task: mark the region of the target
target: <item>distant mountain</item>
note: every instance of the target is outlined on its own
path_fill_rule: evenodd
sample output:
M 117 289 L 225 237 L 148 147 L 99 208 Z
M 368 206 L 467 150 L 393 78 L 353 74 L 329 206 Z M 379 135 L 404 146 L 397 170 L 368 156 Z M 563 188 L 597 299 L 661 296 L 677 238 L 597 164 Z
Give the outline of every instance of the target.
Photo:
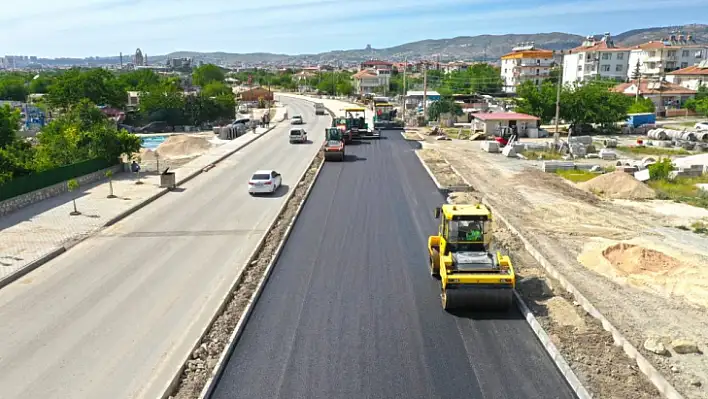
M 190 57 L 198 61 L 221 64 L 241 64 L 256 65 L 261 64 L 300 65 L 324 63 L 329 64 L 340 63 L 347 64 L 360 62 L 364 60 L 374 58 L 398 61 L 437 57 L 441 60 L 497 60 L 521 42 L 534 42 L 536 47 L 553 50 L 562 50 L 576 47 L 582 43 L 585 36 L 555 32 L 553 33 L 493 35 L 465 36 L 448 39 L 428 40 L 408 43 L 393 47 L 381 49 L 371 48 L 333 51 L 316 54 L 293 55 L 265 53 L 247 53 L 243 54 L 220 52 L 208 53 L 185 51 L 156 56 L 150 55 L 148 59 L 151 64 L 164 62 L 167 58 Z M 658 27 L 632 30 L 613 36 L 616 44 L 621 45 L 632 46 L 652 40 L 661 40 L 677 30 L 687 34 L 692 34 L 697 42 L 708 44 L 708 24 L 691 24 L 682 26 Z M 73 59 L 51 60 L 52 64 L 94 65 L 96 64 L 119 63 L 119 57 L 91 57 L 84 59 Z M 129 62 L 131 55 L 124 55 L 124 62 Z M 590 32 L 598 35 L 603 32 Z

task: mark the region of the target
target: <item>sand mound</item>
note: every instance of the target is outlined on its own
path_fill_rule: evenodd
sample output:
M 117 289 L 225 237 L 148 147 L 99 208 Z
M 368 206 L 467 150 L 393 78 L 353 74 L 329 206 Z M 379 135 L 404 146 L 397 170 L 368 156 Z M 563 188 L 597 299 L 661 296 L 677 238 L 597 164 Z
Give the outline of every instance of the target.
M 637 274 L 663 274 L 681 267 L 681 263 L 676 259 L 661 252 L 630 244 L 621 243 L 606 248 L 602 253 L 604 257 L 608 260 L 617 271 L 624 275 Z
M 139 152 L 139 154 L 141 161 L 155 161 L 156 157 L 154 152 L 150 149 L 145 148 L 141 148 Z
M 600 194 L 609 198 L 620 199 L 651 199 L 655 198 L 656 194 L 653 189 L 640 182 L 629 174 L 621 171 L 617 171 L 611 173 L 603 174 L 588 181 L 577 185 L 584 189 Z
M 189 156 L 198 156 L 212 147 L 207 138 L 203 137 L 187 135 L 174 135 L 169 137 L 156 148 L 161 158 L 173 158 Z

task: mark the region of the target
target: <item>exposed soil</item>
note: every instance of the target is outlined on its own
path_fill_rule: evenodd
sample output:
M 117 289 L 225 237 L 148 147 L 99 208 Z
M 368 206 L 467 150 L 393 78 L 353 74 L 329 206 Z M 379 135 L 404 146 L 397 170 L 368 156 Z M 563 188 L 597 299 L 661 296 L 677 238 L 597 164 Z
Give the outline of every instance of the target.
M 577 186 L 598 194 L 609 198 L 622 199 L 652 199 L 656 197 L 656 192 L 645 184 L 637 180 L 632 176 L 622 171 L 615 171 L 615 172 L 604 174 L 594 178 L 586 182 L 581 183 Z
M 297 210 L 304 200 L 308 190 L 314 182 L 316 172 L 323 160 L 322 154 L 318 153 L 303 179 L 299 182 L 276 222 L 266 235 L 265 243 L 257 255 L 243 271 L 241 280 L 232 292 L 229 302 L 210 328 L 197 349 L 185 363 L 181 379 L 178 386 L 169 398 L 174 399 L 193 399 L 198 398 L 223 352 L 241 317 L 259 284 L 265 276 L 265 272 L 283 238 L 288 227 L 295 217 Z
M 419 154 L 438 181 L 440 185 L 444 187 L 461 186 L 466 185 L 465 181 L 453 170 L 451 166 L 442 156 L 438 151 L 434 150 L 423 149 L 423 150 L 418 151 Z
M 687 399 L 705 398 L 708 379 L 708 363 L 703 355 L 677 355 L 669 359 L 645 350 L 642 345 L 647 338 L 654 335 L 677 338 L 687 338 L 701 345 L 708 341 L 708 315 L 705 308 L 693 306 L 682 296 L 672 293 L 657 295 L 655 287 L 643 286 L 612 280 L 580 262 L 578 258 L 588 242 L 599 237 L 608 241 L 599 251 L 599 257 L 603 259 L 602 250 L 626 240 L 642 238 L 642 242 L 633 244 L 664 253 L 683 262 L 688 257 L 694 259 L 692 271 L 708 269 L 702 257 L 708 253 L 707 242 L 697 246 L 677 243 L 676 229 L 656 230 L 670 220 L 647 209 L 633 208 L 602 200 L 555 175 L 523 167 L 523 162 L 485 153 L 475 148 L 463 147 L 465 143 L 427 141 L 424 147 L 436 149 L 435 160 L 446 159 L 500 212 L 574 285 L 647 357 Z M 582 314 L 589 332 L 579 333 L 579 324 L 557 300 L 549 301 L 554 296 L 565 297 L 565 293 L 551 290 L 555 295 L 544 294 L 539 299 L 527 292 L 540 292 L 533 276 L 519 286 L 519 290 L 528 296 L 529 304 L 581 379 L 589 384 L 585 386 L 598 397 L 625 398 L 660 397 L 638 369 L 634 361 L 625 356 L 621 349 L 613 346 L 611 336 L 589 315 Z M 522 252 L 517 246 L 512 255 L 522 278 L 529 276 L 529 267 L 519 267 L 536 261 L 518 259 Z M 683 257 L 663 249 L 671 245 L 684 251 Z M 537 265 L 536 275 L 548 282 L 542 269 Z M 629 382 L 637 387 L 621 392 L 616 388 L 627 386 Z M 692 283 L 695 278 L 683 278 L 682 284 Z M 577 310 L 584 312 L 581 307 L 573 306 Z M 529 284 L 537 286 L 532 291 Z M 611 260 L 604 260 L 611 267 Z

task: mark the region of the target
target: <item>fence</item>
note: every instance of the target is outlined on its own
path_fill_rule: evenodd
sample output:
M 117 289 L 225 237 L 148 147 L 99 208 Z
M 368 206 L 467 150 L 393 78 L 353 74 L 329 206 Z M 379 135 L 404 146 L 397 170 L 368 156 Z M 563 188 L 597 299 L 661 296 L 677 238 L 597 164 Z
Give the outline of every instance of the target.
M 117 161 L 109 161 L 102 159 L 93 159 L 53 169 L 48 170 L 34 174 L 15 178 L 3 184 L 0 184 L 0 201 L 2 201 L 59 183 L 104 169 L 116 165 Z

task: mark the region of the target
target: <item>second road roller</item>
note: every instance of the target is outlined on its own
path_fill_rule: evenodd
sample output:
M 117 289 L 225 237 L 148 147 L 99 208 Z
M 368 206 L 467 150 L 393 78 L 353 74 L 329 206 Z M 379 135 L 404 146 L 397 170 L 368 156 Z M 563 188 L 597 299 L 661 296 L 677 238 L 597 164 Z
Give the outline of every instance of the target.
M 513 292 L 516 283 L 514 270 L 510 258 L 492 249 L 492 215 L 489 209 L 482 204 L 445 204 L 435 209 L 435 218 L 440 220 L 438 234 L 429 237 L 428 243 L 431 275 L 441 281 L 441 298 L 442 306 L 445 310 L 462 309 L 490 311 L 504 311 L 509 309 L 513 303 Z

